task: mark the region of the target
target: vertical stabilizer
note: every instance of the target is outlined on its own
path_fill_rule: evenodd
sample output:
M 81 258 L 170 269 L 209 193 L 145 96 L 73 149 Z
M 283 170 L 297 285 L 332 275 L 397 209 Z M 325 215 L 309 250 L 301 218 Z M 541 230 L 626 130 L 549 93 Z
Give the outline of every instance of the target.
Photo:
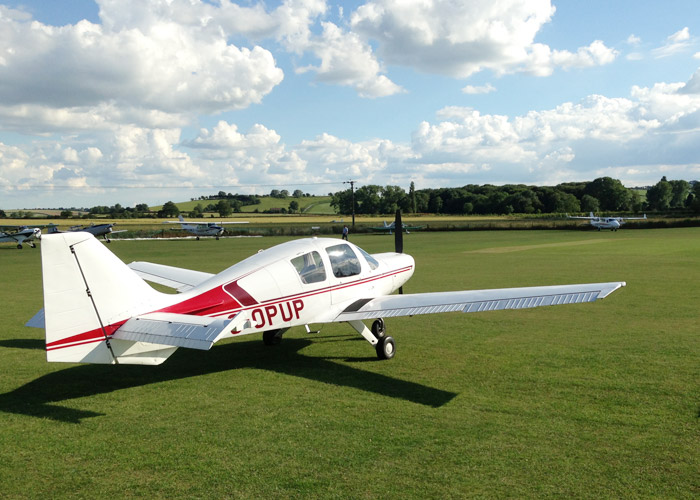
M 170 302 L 169 296 L 156 291 L 141 279 L 92 235 L 86 232 L 69 232 L 46 235 L 41 244 L 47 360 L 69 362 L 159 364 L 174 351 L 172 347 L 109 339 L 114 331 L 132 316 L 157 309 Z

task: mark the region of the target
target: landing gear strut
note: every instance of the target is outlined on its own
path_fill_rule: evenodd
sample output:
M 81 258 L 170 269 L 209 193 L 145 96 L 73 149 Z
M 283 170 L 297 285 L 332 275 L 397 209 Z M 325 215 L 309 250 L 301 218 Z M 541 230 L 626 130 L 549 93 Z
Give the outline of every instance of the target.
M 363 321 L 355 320 L 347 322 L 372 345 L 374 346 L 379 359 L 390 359 L 395 355 L 396 347 L 394 339 L 390 336 L 386 336 L 386 331 L 383 319 L 378 319 L 373 322 L 371 330 L 364 325 Z

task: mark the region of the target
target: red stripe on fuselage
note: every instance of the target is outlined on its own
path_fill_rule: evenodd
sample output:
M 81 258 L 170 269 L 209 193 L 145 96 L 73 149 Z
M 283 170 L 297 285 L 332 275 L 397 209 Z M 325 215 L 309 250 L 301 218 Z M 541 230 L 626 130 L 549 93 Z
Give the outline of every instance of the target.
M 60 348 L 71 347 L 74 345 L 80 345 L 93 342 L 97 342 L 105 340 L 105 332 L 109 338 L 119 327 L 120 327 L 127 321 L 125 320 L 114 324 L 105 326 L 103 331 L 101 327 L 90 331 L 63 338 L 45 345 L 47 351 Z

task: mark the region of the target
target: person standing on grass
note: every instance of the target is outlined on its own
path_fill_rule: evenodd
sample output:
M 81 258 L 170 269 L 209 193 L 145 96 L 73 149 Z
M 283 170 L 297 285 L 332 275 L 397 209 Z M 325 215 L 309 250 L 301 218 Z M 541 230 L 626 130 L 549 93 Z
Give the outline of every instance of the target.
M 349 230 L 346 224 L 343 228 L 342 233 L 342 239 L 346 240 L 346 241 L 348 240 L 348 236 Z

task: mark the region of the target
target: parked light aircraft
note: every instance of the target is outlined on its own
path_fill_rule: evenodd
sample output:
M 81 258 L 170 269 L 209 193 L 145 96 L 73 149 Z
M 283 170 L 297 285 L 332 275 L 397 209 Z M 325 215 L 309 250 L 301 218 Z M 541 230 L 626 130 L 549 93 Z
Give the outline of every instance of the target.
M 383 221 L 383 226 L 373 227 L 370 229 L 374 231 L 387 232 L 391 234 L 395 231 L 396 227 L 396 221 L 392 221 L 390 224 L 385 221 Z M 411 230 L 418 230 L 423 228 L 425 226 L 410 226 L 406 224 L 401 224 L 402 230 L 408 234 Z
M 236 221 L 212 223 L 188 223 L 180 214 L 178 222 L 174 221 L 169 221 L 166 223 L 176 224 L 180 223 L 182 229 L 195 235 L 197 240 L 199 240 L 201 236 L 215 236 L 217 240 L 224 232 L 223 224 L 247 224 L 247 221 Z
M 28 242 L 33 249 L 37 246 L 33 241 L 41 238 L 41 229 L 37 227 L 32 228 L 25 226 L 3 226 L 3 230 L 0 230 L 0 242 L 12 242 L 16 243 L 18 249 L 23 249 L 23 242 Z
M 604 229 L 609 229 L 612 231 L 616 231 L 621 227 L 625 220 L 646 220 L 646 214 L 642 217 L 604 217 L 594 216 L 592 211 L 588 217 L 582 216 L 569 216 L 567 218 L 589 220 L 591 224 L 599 230 Z
M 218 340 L 261 332 L 265 344 L 278 344 L 284 331 L 292 327 L 323 323 L 346 322 L 374 347 L 380 360 L 392 358 L 395 352 L 395 340 L 386 334 L 383 318 L 457 311 L 474 312 L 588 302 L 605 297 L 626 284 L 622 282 L 391 295 L 411 277 L 415 269 L 414 258 L 401 252 L 400 231 L 397 235 L 397 251 L 370 255 L 352 243 L 330 238 L 309 238 L 290 241 L 259 252 L 215 275 L 197 271 L 144 262 L 134 262 L 127 266 L 87 232 L 49 234 L 43 238 L 41 251 L 43 279 L 44 307 L 27 325 L 45 327 L 47 361 L 65 362 L 158 365 L 180 347 L 208 350 Z M 156 291 L 144 279 L 174 288 L 180 294 L 167 294 Z M 369 329 L 363 321 L 375 319 Z
M 68 231 L 70 232 L 83 231 L 94 235 L 95 237 L 102 236 L 107 243 L 112 242 L 107 235 L 110 234 L 114 234 L 122 232 L 126 232 L 127 230 L 113 231 L 113 227 L 117 223 L 112 223 L 110 224 L 97 224 L 99 225 L 92 224 L 88 226 L 72 226 Z M 56 225 L 49 225 L 49 234 L 61 232 Z

